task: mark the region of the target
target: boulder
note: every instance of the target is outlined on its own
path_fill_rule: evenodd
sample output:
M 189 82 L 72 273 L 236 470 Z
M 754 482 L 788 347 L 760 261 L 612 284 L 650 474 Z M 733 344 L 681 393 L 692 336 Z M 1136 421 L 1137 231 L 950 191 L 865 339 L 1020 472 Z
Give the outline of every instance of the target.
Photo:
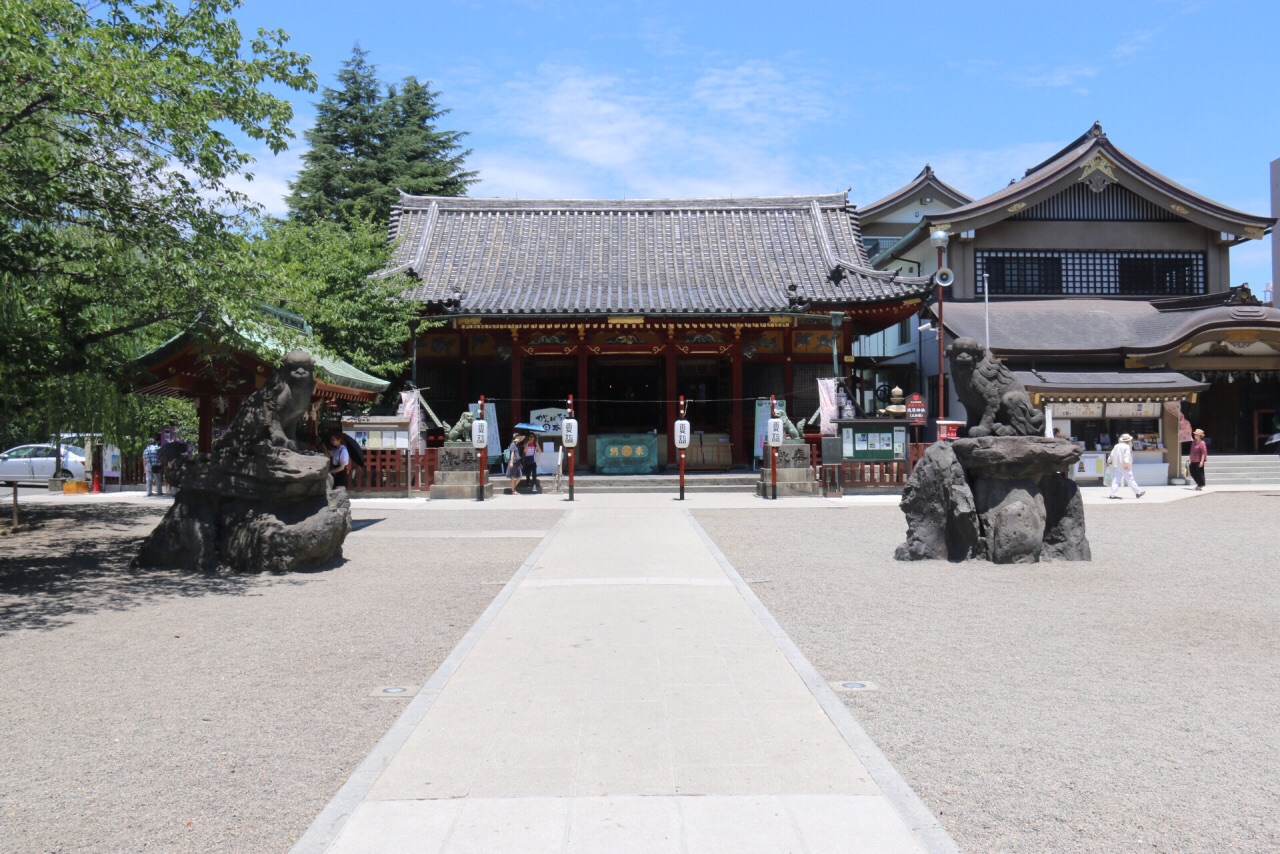
M 908 522 L 907 540 L 895 550 L 896 560 L 948 559 L 955 562 L 980 557 L 995 563 L 1030 563 L 1045 560 L 1091 560 L 1091 552 L 1085 533 L 1083 507 L 1078 487 L 1065 473 L 1080 457 L 1079 447 L 1065 440 L 1034 436 L 982 437 L 932 445 L 926 452 L 905 487 L 901 506 Z
M 295 432 L 302 414 L 307 410 L 314 385 L 310 355 L 295 350 L 276 371 L 271 381 L 247 400 L 235 420 L 211 452 L 171 464 L 171 479 L 177 489 L 175 501 L 160 524 L 143 542 L 134 566 L 171 566 L 198 571 L 270 572 L 281 573 L 325 563 L 340 555 L 343 542 L 351 530 L 350 502 L 345 490 L 331 490 L 328 455 L 298 450 Z

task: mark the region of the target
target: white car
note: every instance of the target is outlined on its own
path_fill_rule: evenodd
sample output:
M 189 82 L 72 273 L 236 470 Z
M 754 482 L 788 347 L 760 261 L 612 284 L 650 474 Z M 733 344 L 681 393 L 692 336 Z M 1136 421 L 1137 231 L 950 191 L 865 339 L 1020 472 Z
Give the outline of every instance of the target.
M 0 454 L 0 481 L 7 486 L 13 486 L 18 483 L 44 483 L 56 474 L 73 479 L 83 479 L 85 475 L 85 450 L 78 446 L 62 445 L 62 467 L 56 466 L 56 447 L 49 443 L 18 446 Z

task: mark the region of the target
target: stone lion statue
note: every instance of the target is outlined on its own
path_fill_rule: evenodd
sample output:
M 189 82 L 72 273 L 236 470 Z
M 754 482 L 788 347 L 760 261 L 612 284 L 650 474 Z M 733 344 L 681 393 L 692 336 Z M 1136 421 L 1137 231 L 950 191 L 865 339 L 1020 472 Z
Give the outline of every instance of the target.
M 1024 387 L 1007 368 L 991 356 L 990 352 L 973 338 L 961 337 L 956 340 L 947 351 L 956 392 L 967 411 L 967 437 L 972 438 L 991 436 L 1038 436 L 1044 434 L 1044 414 L 1034 408 Z
M 214 446 L 215 451 L 245 452 L 257 445 L 281 447 L 291 451 L 299 451 L 296 433 L 298 425 L 309 407 L 315 386 L 314 365 L 310 354 L 301 350 L 295 350 L 286 355 L 267 383 L 247 398 L 227 431 Z
M 462 413 L 459 419 L 448 432 L 446 439 L 452 441 L 468 441 L 471 437 L 471 430 L 474 419 L 474 415 L 469 411 Z

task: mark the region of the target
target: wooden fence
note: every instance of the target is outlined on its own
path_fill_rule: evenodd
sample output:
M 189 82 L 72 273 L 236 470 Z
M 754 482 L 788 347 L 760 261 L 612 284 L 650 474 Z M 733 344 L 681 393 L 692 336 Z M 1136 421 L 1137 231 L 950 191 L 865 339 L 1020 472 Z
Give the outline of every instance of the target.
M 408 494 L 429 491 L 439 463 L 439 448 L 427 448 L 421 451 L 413 451 L 397 449 L 365 451 L 365 464 L 363 468 L 356 467 L 352 470 L 348 491 L 354 493 Z
M 839 481 L 841 488 L 854 488 L 858 489 L 877 488 L 900 491 L 905 484 L 911 471 L 930 445 L 926 443 L 911 443 L 908 447 L 909 461 L 871 461 L 867 462 L 843 461 L 839 466 Z M 830 488 L 834 479 L 829 472 L 824 471 L 821 479 L 824 483 L 824 488 Z M 828 470 L 837 466 L 827 466 Z

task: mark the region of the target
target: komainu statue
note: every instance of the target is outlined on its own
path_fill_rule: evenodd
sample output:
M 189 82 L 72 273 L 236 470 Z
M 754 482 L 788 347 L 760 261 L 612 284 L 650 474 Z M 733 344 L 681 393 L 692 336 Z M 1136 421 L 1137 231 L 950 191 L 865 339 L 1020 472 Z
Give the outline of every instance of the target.
M 1014 375 L 973 338 L 960 337 L 948 348 L 953 382 L 957 395 L 967 412 L 967 437 L 973 439 L 989 436 L 1036 436 L 1044 434 L 1044 414 L 1034 408 L 1024 388 Z
M 462 413 L 459 419 L 448 432 L 447 437 L 447 441 L 469 441 L 471 438 L 471 430 L 474 419 L 474 415 L 469 411 Z
M 968 412 L 967 438 L 938 442 L 927 449 L 906 484 L 900 504 L 908 524 L 906 540 L 894 552 L 897 560 L 952 560 L 984 559 L 996 563 L 1030 563 L 1045 560 L 1088 561 L 1091 557 L 1078 485 L 1067 474 L 1081 458 L 1081 448 L 1065 440 L 1044 436 L 1044 415 L 1034 408 L 1021 382 L 973 338 L 958 338 L 950 349 L 952 371 L 957 394 Z
M 262 444 L 298 451 L 296 434 L 298 426 L 309 407 L 315 384 L 313 359 L 306 351 L 296 350 L 287 354 L 266 385 L 252 393 L 244 402 L 237 417 L 215 445 L 217 449 L 247 451 L 258 445 Z
M 135 566 L 173 566 L 200 571 L 283 572 L 324 563 L 340 555 L 344 539 L 351 529 L 350 503 L 345 490 L 331 490 L 328 455 L 299 450 L 296 431 L 310 404 L 315 383 L 312 357 L 304 351 L 289 352 L 266 385 L 248 397 L 230 426 L 210 452 L 170 464 L 170 476 L 178 489 L 175 501 L 163 520 L 142 543 Z

